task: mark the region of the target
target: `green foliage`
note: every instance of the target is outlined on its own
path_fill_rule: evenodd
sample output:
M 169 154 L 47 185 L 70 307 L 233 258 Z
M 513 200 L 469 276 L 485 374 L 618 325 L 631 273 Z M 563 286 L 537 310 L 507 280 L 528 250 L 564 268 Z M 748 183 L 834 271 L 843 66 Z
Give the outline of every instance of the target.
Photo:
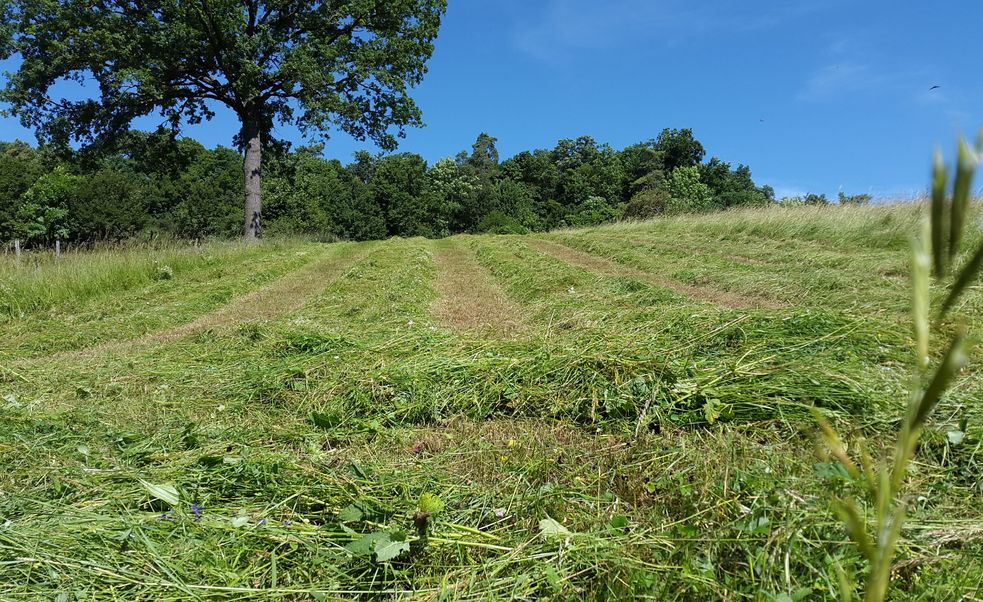
M 597 196 L 591 196 L 578 207 L 576 212 L 568 216 L 566 220 L 568 225 L 573 226 L 586 226 L 606 223 L 616 220 L 622 216 L 622 212 L 619 208 L 611 206 L 605 198 Z
M 419 111 L 406 91 L 421 81 L 446 4 L 440 0 L 345 2 L 331 10 L 301 9 L 286 1 L 257 6 L 218 1 L 193 9 L 164 2 L 139 3 L 109 2 L 95 7 L 69 0 L 58 2 L 12 2 L 12 45 L 0 47 L 4 59 L 12 52 L 21 53 L 24 62 L 11 77 L 2 96 L 27 125 L 35 125 L 46 139 L 67 140 L 71 138 L 91 141 L 119 133 L 132 119 L 159 109 L 174 126 L 184 119 L 194 122 L 211 117 L 206 103 L 213 100 L 228 105 L 245 121 L 258 118 L 267 134 L 275 121 L 295 123 L 304 130 L 323 131 L 332 124 L 359 138 L 370 137 L 386 149 L 396 144 L 387 127 L 419 124 Z M 60 78 L 87 75 L 98 81 L 100 99 L 47 103 L 49 85 Z M 299 111 L 287 104 L 288 99 L 299 104 Z
M 10 143 L 0 143 L 0 240 L 5 241 L 15 237 L 15 216 L 22 196 L 45 171 L 45 162 L 42 158 L 42 154 L 24 142 L 17 141 Z
M 692 130 L 688 128 L 679 130 L 666 128 L 660 133 L 653 148 L 662 156 L 662 169 L 669 174 L 677 168 L 686 168 L 695 167 L 700 164 L 705 155 L 705 150 L 701 143 L 694 138 Z
M 649 188 L 636 193 L 625 208 L 624 217 L 632 219 L 649 219 L 664 214 L 671 200 L 669 191 L 664 188 Z
M 841 205 L 866 205 L 870 203 L 872 199 L 872 195 L 866 193 L 853 195 L 846 195 L 841 190 L 838 194 L 838 203 Z
M 419 498 L 417 502 L 417 511 L 429 514 L 436 514 L 444 510 L 445 505 L 438 495 L 428 492 L 424 492 Z
M 116 241 L 135 237 L 147 224 L 149 215 L 144 204 L 149 194 L 150 184 L 147 178 L 129 170 L 106 167 L 81 179 L 76 194 L 69 203 L 71 231 L 76 239 L 87 240 Z
M 275 124 L 292 124 L 308 135 L 326 137 L 329 129 L 338 128 L 361 140 L 370 139 L 383 149 L 393 150 L 406 127 L 422 125 L 421 113 L 408 92 L 423 79 L 447 0 L 349 0 L 325 6 L 300 4 L 283 0 L 258 4 L 219 0 L 196 6 L 164 1 L 134 3 L 122 0 L 94 4 L 81 0 L 50 2 L 18 0 L 3 3 L 5 17 L 0 42 L 0 60 L 17 53 L 23 59 L 0 94 L 25 126 L 36 128 L 39 139 L 66 147 L 71 140 L 98 147 L 112 147 L 125 137 L 132 120 L 158 112 L 175 132 L 184 123 L 196 124 L 213 116 L 209 103 L 221 103 L 238 115 L 242 128 L 236 142 L 247 150 L 247 164 L 261 165 L 260 142 L 272 145 Z M 54 81 L 94 79 L 98 97 L 51 102 Z M 183 231 L 225 230 L 225 223 L 205 228 L 201 213 L 189 206 L 180 211 Z M 255 180 L 251 170 L 245 180 Z
M 484 217 L 476 228 L 477 232 L 489 234 L 525 234 L 530 231 L 525 227 L 516 219 L 498 210 L 493 210 Z
M 409 237 L 416 236 L 437 237 L 448 233 L 440 224 L 446 224 L 448 216 L 441 211 L 444 207 L 434 202 L 436 198 L 428 194 L 427 163 L 418 155 L 407 153 L 384 156 L 378 160 L 368 187 L 375 203 L 381 208 L 386 221 L 389 235 Z
M 494 136 L 480 134 L 469 151 L 429 166 L 419 154 L 407 153 L 374 155 L 360 150 L 349 164 L 323 158 L 323 143 L 289 150 L 270 148 L 262 183 L 266 233 L 277 236 L 300 234 L 323 240 L 372 240 L 391 236 L 436 238 L 462 232 L 517 233 L 605 223 L 623 218 L 645 219 L 664 214 L 763 204 L 771 198 L 769 189 L 756 187 L 746 166 L 732 167 L 717 159 L 676 172 L 663 172 L 663 159 L 669 149 L 699 145 L 684 130 L 618 151 L 587 136 L 559 141 L 554 148 L 522 152 L 501 163 Z M 233 235 L 240 229 L 241 155 L 223 146 L 209 150 L 193 140 L 179 138 L 164 129 L 153 133 L 129 132 L 113 144 L 75 151 L 61 149 L 58 160 L 48 146 L 36 149 L 20 143 L 0 147 L 0 164 L 8 164 L 9 172 L 0 172 L 0 205 L 12 208 L 0 216 L 0 241 L 13 239 L 13 221 L 22 196 L 40 176 L 58 165 L 77 178 L 78 192 L 57 209 L 67 209 L 68 215 L 39 215 L 37 206 L 25 216 L 28 221 L 63 219 L 71 242 L 106 241 L 161 234 L 190 239 Z M 690 148 L 691 158 L 701 154 Z
M 213 151 L 204 153 L 185 171 L 181 173 L 177 180 L 168 182 L 166 193 L 171 210 L 164 218 L 163 227 L 184 238 L 196 238 L 214 235 L 229 237 L 238 233 L 241 228 L 241 156 L 232 149 L 220 147 Z
M 767 204 L 773 200 L 773 194 L 769 189 L 757 187 L 752 180 L 750 169 L 744 165 L 740 165 L 735 169 L 731 169 L 731 165 L 713 156 L 710 161 L 699 166 L 700 174 L 700 180 L 710 188 L 714 195 L 716 205 L 723 207 L 750 206 L 759 206 Z
M 674 214 L 688 212 L 705 212 L 717 207 L 712 190 L 700 180 L 700 170 L 694 166 L 689 167 L 678 167 L 670 172 L 667 182 L 667 187 L 670 199 L 666 207 L 667 213 Z
M 51 243 L 54 239 L 65 239 L 69 233 L 69 207 L 73 205 L 79 192 L 80 178 L 69 173 L 64 167 L 60 166 L 51 172 L 40 176 L 21 197 L 9 226 L 13 236 L 31 242 Z

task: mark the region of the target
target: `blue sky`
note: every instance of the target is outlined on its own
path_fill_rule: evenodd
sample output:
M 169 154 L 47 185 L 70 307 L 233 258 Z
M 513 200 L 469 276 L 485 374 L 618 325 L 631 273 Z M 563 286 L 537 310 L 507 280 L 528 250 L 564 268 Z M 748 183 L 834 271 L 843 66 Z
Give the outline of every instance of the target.
M 756 182 L 773 185 L 779 196 L 815 192 L 869 192 L 879 196 L 910 196 L 925 188 L 932 150 L 939 144 L 950 153 L 959 132 L 972 137 L 983 123 L 983 47 L 978 30 L 983 22 L 983 1 L 950 0 L 937 3 L 876 0 L 703 1 L 663 0 L 451 0 L 426 81 L 414 92 L 428 127 L 410 131 L 399 150 L 418 152 L 431 162 L 468 147 L 481 130 L 496 136 L 503 158 L 525 149 L 552 147 L 558 139 L 588 134 L 617 148 L 656 136 L 663 127 L 691 127 L 710 153 L 730 162 L 750 164 Z M 217 119 L 185 131 L 208 146 L 228 144 L 238 127 L 231 115 L 221 110 Z M 356 148 L 373 148 L 337 132 L 328 143 L 324 154 L 347 162 Z M 11 119 L 2 119 L 0 139 L 34 138 Z M 296 130 L 280 127 L 279 135 L 300 143 Z M 151 128 L 155 120 L 144 119 L 138 125 Z M 17 63 L 7 60 L 0 68 L 13 69 Z

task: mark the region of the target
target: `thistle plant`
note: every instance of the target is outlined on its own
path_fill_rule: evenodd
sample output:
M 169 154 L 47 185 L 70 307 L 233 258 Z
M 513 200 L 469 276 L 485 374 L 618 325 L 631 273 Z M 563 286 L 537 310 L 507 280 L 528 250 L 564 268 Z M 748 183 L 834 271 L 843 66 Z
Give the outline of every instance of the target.
M 828 451 L 864 489 L 864 495 L 873 503 L 874 523 L 870 526 L 852 498 L 836 498 L 835 506 L 851 538 L 869 564 L 864 587 L 865 600 L 872 602 L 886 599 L 895 552 L 905 518 L 906 499 L 903 493 L 904 480 L 926 422 L 957 375 L 968 364 L 968 351 L 973 341 L 964 321 L 952 316 L 960 298 L 983 268 L 983 243 L 966 255 L 962 248 L 971 206 L 972 182 L 983 151 L 983 133 L 982 129 L 974 148 L 961 138 L 953 179 L 939 152 L 935 156 L 929 213 L 912 245 L 912 303 L 916 357 L 911 394 L 892 456 L 876 465 L 867 450 L 860 446 L 854 460 L 834 428 L 816 413 Z M 946 290 L 936 311 L 932 307 L 931 283 L 933 279 Z M 948 339 L 939 359 L 933 360 L 933 335 L 940 340 Z M 842 585 L 843 599 L 852 597 L 849 586 Z

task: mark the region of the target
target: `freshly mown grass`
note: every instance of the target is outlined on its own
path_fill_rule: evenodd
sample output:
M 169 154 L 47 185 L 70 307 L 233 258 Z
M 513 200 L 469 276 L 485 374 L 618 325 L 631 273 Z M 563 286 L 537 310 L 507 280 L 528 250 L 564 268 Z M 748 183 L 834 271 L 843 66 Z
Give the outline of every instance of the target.
M 840 571 L 861 572 L 864 561 L 831 511 L 830 493 L 850 491 L 848 478 L 836 462 L 816 462 L 814 408 L 876 452 L 886 449 L 906 401 L 913 339 L 904 309 L 907 238 L 914 233 L 915 208 L 903 206 L 855 209 L 751 211 L 557 233 L 545 238 L 632 268 L 613 273 L 566 264 L 523 237 L 464 237 L 450 241 L 394 240 L 376 244 L 237 247 L 164 280 L 149 280 L 94 298 L 66 299 L 0 325 L 5 341 L 0 364 L 0 598 L 89 600 L 392 599 L 839 599 Z M 972 365 L 943 399 L 908 476 L 908 488 L 921 494 L 909 510 L 892 582 L 891 599 L 974 599 L 981 594 L 983 378 Z M 245 323 L 230 322 L 146 346 L 112 347 L 50 357 L 52 352 L 93 348 L 87 342 L 124 341 L 193 321 L 235 298 L 321 260 L 345 266 L 302 306 Z M 526 325 L 517 336 L 500 336 L 494 325 L 513 326 L 508 314 L 473 315 L 477 328 L 467 329 L 466 311 L 442 322 L 442 294 L 466 305 L 469 288 L 441 284 L 441 262 L 456 251 L 480 265 L 485 283 L 470 289 L 476 307 L 505 299 Z M 785 307 L 738 309 L 657 285 L 662 280 L 784 302 Z M 962 312 L 978 318 L 983 299 L 977 287 L 963 301 Z M 963 419 L 968 423 L 958 444 L 947 436 Z M 240 271 L 258 261 L 255 280 Z

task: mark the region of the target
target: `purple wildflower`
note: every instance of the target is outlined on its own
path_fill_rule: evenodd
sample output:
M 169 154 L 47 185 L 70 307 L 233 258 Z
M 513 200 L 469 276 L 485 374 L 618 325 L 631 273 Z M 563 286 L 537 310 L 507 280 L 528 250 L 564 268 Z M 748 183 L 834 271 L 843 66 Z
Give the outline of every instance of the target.
M 194 516 L 196 521 L 200 520 L 202 515 L 199 504 L 197 502 L 193 502 L 191 506 L 191 511 Z

